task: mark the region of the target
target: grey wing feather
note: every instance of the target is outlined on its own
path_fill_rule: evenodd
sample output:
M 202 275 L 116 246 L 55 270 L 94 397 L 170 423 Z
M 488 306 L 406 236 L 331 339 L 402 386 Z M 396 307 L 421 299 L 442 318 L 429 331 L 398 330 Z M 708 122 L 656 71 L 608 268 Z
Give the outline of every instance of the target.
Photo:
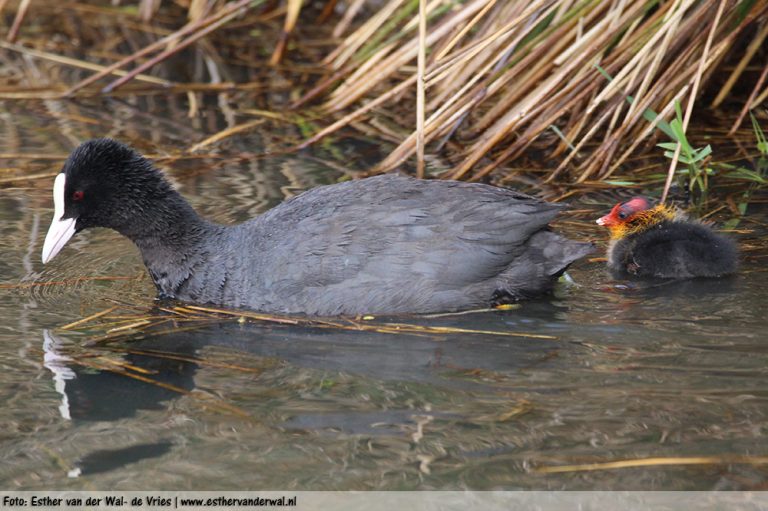
M 453 182 L 435 182 L 430 186 L 407 186 L 416 180 L 394 176 L 383 176 L 358 182 L 343 194 L 340 189 L 329 195 L 329 188 L 318 188 L 288 201 L 261 217 L 260 229 L 270 233 L 269 247 L 264 256 L 271 258 L 270 267 L 280 267 L 280 277 L 270 284 L 280 296 L 324 290 L 331 296 L 333 287 L 343 287 L 346 297 L 359 292 L 361 300 L 413 301 L 415 292 L 429 297 L 441 292 L 448 293 L 496 277 L 525 249 L 524 244 L 532 234 L 544 228 L 562 208 L 512 191 L 481 185 Z M 280 233 L 270 228 L 272 216 L 281 227 Z M 312 299 L 324 304 L 330 297 L 316 296 Z M 472 200 L 467 202 L 466 186 L 472 188 Z

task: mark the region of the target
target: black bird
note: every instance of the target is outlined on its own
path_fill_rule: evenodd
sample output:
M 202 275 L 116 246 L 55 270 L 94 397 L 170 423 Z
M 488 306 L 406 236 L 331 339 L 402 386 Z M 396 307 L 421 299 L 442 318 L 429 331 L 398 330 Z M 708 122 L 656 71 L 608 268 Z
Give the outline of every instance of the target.
M 556 278 L 574 261 L 592 251 L 592 244 L 572 241 L 548 230 L 547 225 L 564 207 L 498 187 L 452 181 L 430 181 L 387 175 L 315 188 L 290 199 L 254 219 L 231 227 L 203 220 L 147 159 L 126 145 L 108 138 L 87 141 L 73 151 L 53 184 L 55 215 L 43 246 L 42 261 L 49 262 L 75 233 L 94 226 L 117 230 L 136 244 L 161 297 L 280 313 L 301 313 L 311 315 L 353 315 L 365 313 L 425 313 L 482 307 L 531 297 L 551 289 Z
M 613 206 L 610 213 L 598 219 L 597 224 L 608 227 L 611 237 L 608 249 L 608 267 L 616 275 L 632 275 L 644 278 L 671 279 L 685 279 L 699 277 L 718 277 L 734 273 L 737 268 L 738 250 L 734 241 L 727 237 L 716 233 L 707 225 L 689 218 L 682 211 L 660 204 L 653 207 L 646 197 L 636 197 Z

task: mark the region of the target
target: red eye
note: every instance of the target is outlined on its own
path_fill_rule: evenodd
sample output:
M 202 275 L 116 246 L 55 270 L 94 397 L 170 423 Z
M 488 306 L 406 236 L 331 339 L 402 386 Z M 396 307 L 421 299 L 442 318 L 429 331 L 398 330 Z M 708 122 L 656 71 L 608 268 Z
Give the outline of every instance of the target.
M 72 193 L 72 200 L 75 201 L 81 201 L 84 197 L 84 193 L 85 192 L 78 190 Z

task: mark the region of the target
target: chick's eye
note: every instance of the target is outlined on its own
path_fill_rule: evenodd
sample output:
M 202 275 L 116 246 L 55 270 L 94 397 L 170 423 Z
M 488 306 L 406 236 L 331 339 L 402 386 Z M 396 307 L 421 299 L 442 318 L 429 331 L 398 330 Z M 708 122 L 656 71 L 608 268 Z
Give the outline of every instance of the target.
M 627 212 L 623 211 L 620 211 L 618 214 L 619 219 L 623 219 L 622 220 L 626 219 L 628 215 Z
M 80 190 L 76 190 L 78 191 L 74 191 L 72 195 L 72 200 L 75 201 L 81 201 L 84 197 L 84 192 Z

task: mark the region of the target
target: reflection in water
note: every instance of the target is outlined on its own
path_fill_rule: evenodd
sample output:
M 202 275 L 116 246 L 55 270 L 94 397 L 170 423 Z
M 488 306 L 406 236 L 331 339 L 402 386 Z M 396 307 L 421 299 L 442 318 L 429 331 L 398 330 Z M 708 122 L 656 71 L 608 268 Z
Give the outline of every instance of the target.
M 109 449 L 94 451 L 79 460 L 76 464 L 76 468 L 68 472 L 69 477 L 73 477 L 87 476 L 103 472 L 107 472 L 125 467 L 127 465 L 144 460 L 161 457 L 169 452 L 173 446 L 172 442 L 162 441 L 149 444 L 141 444 L 119 449 Z
M 677 296 L 692 299 L 696 299 L 713 294 L 732 293 L 738 284 L 738 277 L 733 275 L 720 278 L 703 278 L 679 281 L 669 280 L 659 280 L 625 279 L 617 280 L 615 284 L 616 289 L 623 290 L 627 293 L 635 293 L 643 299 L 668 298 Z
M 555 351 L 582 349 L 575 345 L 560 345 L 553 341 L 519 342 L 519 338 L 491 337 L 466 333 L 458 342 L 445 336 L 401 334 L 397 335 L 315 329 L 303 327 L 263 328 L 224 322 L 190 330 L 166 332 L 156 337 L 145 335 L 118 348 L 107 345 L 81 353 L 76 359 L 61 353 L 66 341 L 48 330 L 44 331 L 45 366 L 53 372 L 56 389 L 62 396 L 62 417 L 66 419 L 97 421 L 112 421 L 136 415 L 137 410 L 160 410 L 168 407 L 170 401 L 190 393 L 195 387 L 194 377 L 204 359 L 199 356 L 212 346 L 258 357 L 276 359 L 296 367 L 325 372 L 347 372 L 359 377 L 378 381 L 407 382 L 479 392 L 490 392 L 493 388 L 473 378 L 445 379 L 446 374 L 498 373 L 529 368 L 552 357 Z M 119 354 L 119 360 L 106 367 L 90 364 L 88 360 L 112 357 Z M 463 316 L 464 327 L 473 321 L 469 316 Z M 490 313 L 477 313 L 478 320 Z
M 138 410 L 160 410 L 166 408 L 164 403 L 194 388 L 193 376 L 197 368 L 197 364 L 157 356 L 128 354 L 111 370 L 96 370 L 88 365 L 74 365 L 73 358 L 56 352 L 63 344 L 62 339 L 45 329 L 43 343 L 45 366 L 53 372 L 56 389 L 63 397 L 59 409 L 63 418 L 70 420 L 111 421 L 134 416 Z M 183 340 L 168 353 L 193 356 L 195 347 Z M 139 343 L 135 348 L 140 349 L 147 343 Z
M 43 343 L 44 361 L 44 366 L 52 372 L 56 390 L 61 396 L 62 401 L 59 407 L 59 411 L 63 419 L 71 420 L 72 416 L 70 411 L 69 398 L 66 389 L 66 382 L 74 379 L 78 376 L 67 364 L 72 362 L 71 358 L 60 354 L 58 351 L 61 345 L 61 341 L 46 328 L 43 332 L 44 339 Z

